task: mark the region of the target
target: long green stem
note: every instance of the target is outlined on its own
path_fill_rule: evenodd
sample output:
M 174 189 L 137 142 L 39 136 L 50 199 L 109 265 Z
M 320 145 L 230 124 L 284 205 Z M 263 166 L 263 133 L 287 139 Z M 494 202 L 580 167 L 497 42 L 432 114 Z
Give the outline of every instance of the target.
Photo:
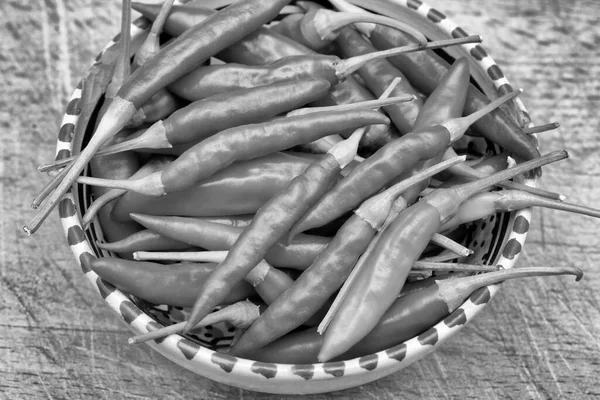
M 477 35 L 461 38 L 441 40 L 433 42 L 430 42 L 423 46 L 419 45 L 409 45 L 371 53 L 354 57 L 344 60 L 340 60 L 337 64 L 336 68 L 338 78 L 342 81 L 355 72 L 367 63 L 376 60 L 395 56 L 395 55 L 426 50 L 431 50 L 451 46 L 472 43 L 479 43 L 482 41 L 482 37 Z

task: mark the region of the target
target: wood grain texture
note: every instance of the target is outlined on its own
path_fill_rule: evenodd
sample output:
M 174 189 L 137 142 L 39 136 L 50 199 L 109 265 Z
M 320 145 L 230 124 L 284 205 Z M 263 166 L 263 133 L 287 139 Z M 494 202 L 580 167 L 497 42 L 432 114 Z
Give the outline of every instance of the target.
M 178 367 L 145 346 L 127 346 L 128 330 L 101 300 L 83 278 L 68 249 L 56 216 L 49 219 L 35 236 L 27 239 L 19 229 L 32 214 L 29 204 L 36 190 L 42 187 L 48 177 L 36 172 L 36 165 L 53 157 L 56 134 L 69 94 L 100 48 L 118 31 L 119 1 L 53 0 L 24 1 L 0 1 L 0 134 L 2 139 L 0 165 L 0 299 L 0 398 L 67 398 L 136 399 L 140 398 L 275 399 L 281 396 L 257 394 L 217 384 Z M 507 283 L 484 313 L 438 351 L 405 370 L 368 385 L 336 393 L 312 396 L 317 399 L 516 398 L 520 399 L 597 398 L 600 394 L 598 375 L 600 367 L 600 223 L 596 220 L 538 209 L 519 265 L 574 265 L 585 270 L 585 278 L 576 285 L 571 278 L 546 278 Z M 543 187 L 565 193 L 570 201 L 598 206 L 600 191 L 600 113 L 600 3 L 596 0 L 485 0 L 429 0 L 429 4 L 445 12 L 470 33 L 482 34 L 485 47 L 501 66 L 514 87 L 524 87 L 523 100 L 537 124 L 558 120 L 562 126 L 559 130 L 539 135 L 543 153 L 565 147 L 571 153 L 571 159 L 544 169 Z

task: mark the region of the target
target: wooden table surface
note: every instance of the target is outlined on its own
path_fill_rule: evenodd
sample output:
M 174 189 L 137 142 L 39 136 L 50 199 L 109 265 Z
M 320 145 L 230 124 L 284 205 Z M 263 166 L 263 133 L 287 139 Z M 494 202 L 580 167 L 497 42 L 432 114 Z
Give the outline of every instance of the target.
M 0 1 L 0 124 L 1 128 L 0 191 L 1 214 L 0 258 L 0 398 L 91 398 L 124 399 L 151 398 L 220 398 L 273 399 L 281 396 L 252 393 L 209 381 L 171 363 L 146 346 L 127 346 L 130 331 L 106 306 L 83 277 L 68 248 L 56 214 L 35 235 L 27 238 L 19 228 L 34 214 L 28 206 L 34 194 L 48 179 L 36 170 L 38 164 L 53 158 L 57 129 L 69 95 L 101 47 L 119 30 L 119 1 L 70 0 Z M 507 283 L 484 313 L 435 353 L 400 372 L 365 386 L 311 398 L 395 399 L 448 398 L 585 399 L 600 396 L 600 221 L 548 210 L 535 210 L 532 228 L 518 265 L 574 265 L 586 271 L 584 279 L 576 284 L 571 277 L 532 279 Z M 572 158 L 544 169 L 543 187 L 564 193 L 570 201 L 598 207 L 600 195 L 600 5 L 597 0 L 452 0 L 429 0 L 430 4 L 445 12 L 469 32 L 482 34 L 485 47 L 502 67 L 514 87 L 524 87 L 523 100 L 537 124 L 559 120 L 561 129 L 540 135 L 542 153 L 565 147 Z

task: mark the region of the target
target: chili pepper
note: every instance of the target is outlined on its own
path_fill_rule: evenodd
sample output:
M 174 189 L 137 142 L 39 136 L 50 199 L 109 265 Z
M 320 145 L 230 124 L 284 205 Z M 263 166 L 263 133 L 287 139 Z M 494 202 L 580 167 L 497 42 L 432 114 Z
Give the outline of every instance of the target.
M 511 152 L 523 160 L 527 160 L 540 156 L 537 148 L 535 139 L 523 133 L 520 128 L 510 116 L 500 109 L 498 109 L 476 122 L 473 126 L 481 135 Z M 449 63 L 433 52 L 426 51 L 417 53 L 404 54 L 389 58 L 389 61 L 402 71 L 415 88 L 428 96 L 433 91 L 449 67 Z M 411 37 L 401 32 L 379 25 L 374 28 L 370 35 L 370 40 L 377 49 L 387 49 L 416 43 Z M 469 114 L 483 107 L 491 101 L 484 94 L 471 84 L 468 89 L 464 112 Z M 535 175 L 539 175 L 540 171 L 535 171 Z
M 453 217 L 441 227 L 441 231 L 446 231 L 451 230 L 462 224 L 485 218 L 500 212 L 509 212 L 535 206 L 543 207 L 577 213 L 598 218 L 600 218 L 600 211 L 592 208 L 550 199 L 549 199 L 526 192 L 510 190 L 504 190 L 486 193 L 481 193 L 472 197 L 463 203 Z
M 316 51 L 321 50 L 331 45 L 334 40 L 338 37 L 339 32 L 342 28 L 355 23 L 368 22 L 384 25 L 404 32 L 413 37 L 421 45 L 427 44 L 427 39 L 420 31 L 409 25 L 391 18 L 379 15 L 363 13 L 341 12 L 337 12 L 323 8 L 318 9 L 314 7 L 305 14 L 294 14 L 287 17 L 271 28 L 273 30 L 291 38 Z
M 226 322 L 239 329 L 245 329 L 263 312 L 265 308 L 263 304 L 258 305 L 251 301 L 247 300 L 243 300 L 232 304 L 212 313 L 208 315 L 201 321 L 190 331 L 191 333 L 196 329 L 210 325 Z M 187 321 L 160 328 L 155 330 L 151 330 L 146 333 L 131 337 L 128 341 L 129 344 L 136 344 L 165 337 L 169 335 L 181 333 Z M 153 329 L 149 324 L 148 328 Z
M 138 127 L 144 124 L 149 124 L 154 123 L 168 117 L 174 112 L 189 103 L 189 102 L 171 93 L 165 89 L 161 89 L 139 108 L 127 125 L 127 127 Z
M 168 250 L 172 251 L 177 250 L 189 249 L 190 245 L 148 230 L 142 230 L 131 235 L 119 241 L 103 243 L 97 242 L 98 247 L 105 250 L 116 252 L 158 251 L 164 251 Z M 248 225 L 254 215 L 241 216 L 225 217 L 205 217 L 200 219 L 209 222 L 221 224 L 234 227 L 242 228 Z
M 233 62 L 250 65 L 264 65 L 278 60 L 285 57 L 305 54 L 310 51 L 304 46 L 265 27 L 262 27 L 218 53 L 215 57 L 228 63 Z M 173 36 L 178 36 L 204 20 L 216 11 L 202 7 L 202 2 L 191 2 L 187 4 L 174 6 L 165 24 L 164 31 Z M 132 8 L 153 21 L 158 14 L 160 6 L 155 4 L 151 4 L 132 2 Z
M 359 127 L 372 124 L 380 124 L 389 122 L 388 118 L 378 112 L 370 110 L 362 110 L 351 112 L 325 112 L 302 116 L 279 118 L 267 122 L 231 128 L 220 132 L 195 145 L 174 161 L 162 171 L 134 181 L 121 181 L 113 180 L 102 184 L 134 191 L 149 196 L 160 196 L 190 188 L 237 161 L 255 158 L 303 143 L 310 142 L 340 130 Z
M 82 224 L 84 228 L 87 228 L 99 211 L 109 203 L 124 195 L 126 191 L 118 189 L 111 189 L 109 190 L 103 189 L 101 194 L 96 199 L 87 209 L 82 219 Z M 173 158 L 166 156 L 154 156 L 133 174 L 128 179 L 137 179 L 149 175 L 149 174 L 162 169 Z M 106 160 L 96 161 L 93 159 L 92 163 L 93 167 L 93 171 L 96 176 L 100 178 L 110 176 L 111 170 L 103 172 L 102 167 L 106 168 Z M 79 181 L 85 177 L 80 177 Z M 110 215 L 112 210 L 106 215 Z
M 276 16 L 280 9 L 287 4 L 290 0 L 273 0 L 268 2 L 245 0 L 241 0 L 207 18 L 204 22 L 192 28 L 177 38 L 156 56 L 135 71 L 127 82 L 122 86 L 110 105 L 90 141 L 73 165 L 64 179 L 46 200 L 32 220 L 23 229 L 29 234 L 33 234 L 66 192 L 99 148 L 125 126 L 133 116 L 138 108 L 159 90 L 192 70 L 200 63 L 239 40 Z
M 427 286 L 396 299 L 393 304 L 385 313 L 377 325 L 365 338 L 336 359 L 347 360 L 381 351 L 401 343 L 423 332 L 460 306 L 474 291 L 482 287 L 499 283 L 505 280 L 532 276 L 572 274 L 579 280 L 582 276 L 581 270 L 571 267 L 524 267 L 447 280 L 430 279 Z M 314 328 L 290 334 L 262 348 L 243 355 L 255 361 L 295 364 L 313 363 L 317 361 L 317 355 L 323 343 L 323 337 Z
M 325 79 L 333 86 L 341 82 L 364 65 L 378 59 L 389 57 L 398 52 L 406 52 L 421 51 L 425 49 L 437 48 L 469 42 L 480 42 L 482 37 L 475 36 L 467 38 L 452 39 L 435 42 L 431 42 L 424 46 L 415 45 L 361 55 L 343 60 L 336 56 L 315 54 L 287 57 L 267 65 L 248 65 L 232 63 L 218 65 L 202 66 L 168 86 L 170 90 L 181 97 L 193 101 L 217 94 L 250 87 L 263 86 L 275 83 L 309 77 Z M 389 85 L 390 79 L 381 90 L 379 94 Z
M 97 152 L 96 156 L 104 155 L 129 150 L 171 148 L 175 146 L 187 144 L 189 146 L 178 146 L 182 153 L 204 139 L 226 129 L 243 125 L 262 122 L 284 112 L 297 108 L 323 97 L 328 91 L 330 86 L 326 81 L 308 78 L 290 82 L 285 82 L 257 88 L 243 89 L 228 93 L 213 96 L 192 103 L 187 106 L 176 111 L 163 121 L 159 121 L 140 134 L 133 136 L 127 141 L 114 146 L 104 147 Z M 45 165 L 42 169 L 47 170 L 54 165 Z M 64 164 L 65 160 L 61 160 L 56 166 Z
M 327 153 L 323 159 L 312 164 L 300 175 L 292 180 L 286 188 L 277 194 L 257 212 L 250 225 L 244 229 L 217 270 L 208 280 L 201 290 L 190 316 L 184 332 L 189 331 L 194 325 L 208 314 L 213 307 L 221 301 L 221 297 L 239 280 L 243 278 L 288 231 L 295 221 L 326 192 L 335 176 L 354 158 L 364 129 L 358 129 L 349 139 L 336 145 Z
M 132 214 L 133 219 L 149 229 L 165 236 L 209 250 L 229 250 L 244 229 L 209 222 L 193 218 L 177 217 L 163 217 L 138 214 Z M 313 262 L 315 258 L 330 242 L 330 238 L 310 235 L 300 235 L 291 244 L 285 245 L 281 242 L 272 247 L 269 252 L 264 258 L 270 264 L 277 266 L 299 269 L 305 269 Z
M 196 263 L 183 263 L 167 265 L 147 262 L 131 261 L 110 257 L 102 257 L 92 260 L 90 268 L 103 279 L 125 292 L 154 304 L 168 304 L 174 306 L 186 307 L 192 305 L 200 285 L 218 265 L 207 263 L 202 264 Z M 232 290 L 222 304 L 230 304 L 253 295 L 254 291 L 248 283 L 240 282 Z
M 301 325 L 319 310 L 329 298 L 342 284 L 359 257 L 365 250 L 378 230 L 384 223 L 392 206 L 392 201 L 403 191 L 428 176 L 433 175 L 452 163 L 445 163 L 424 171 L 405 181 L 364 202 L 339 230 L 327 248 L 319 255 L 308 269 L 301 274 L 292 287 L 280 296 L 234 345 L 232 352 L 242 354 L 252 349 L 261 347 Z M 462 158 L 455 161 L 465 160 Z
M 468 60 L 464 57 L 455 61 L 448 71 L 443 77 L 438 85 L 425 102 L 419 112 L 413 126 L 413 130 L 416 131 L 429 128 L 442 123 L 452 118 L 462 117 L 467 89 L 469 84 L 470 72 Z M 417 198 L 420 192 L 429 186 L 429 179 L 417 184 L 402 195 L 408 204 L 412 204 Z M 404 173 L 402 177 L 410 176 L 415 172 L 434 164 L 440 161 L 444 155 L 444 152 L 440 152 L 430 159 L 419 162 L 409 171 Z M 452 156 L 456 156 L 455 152 L 451 151 Z M 445 151 L 447 152 L 453 148 L 449 147 Z M 458 167 L 459 164 L 453 167 Z
M 285 273 L 277 269 L 272 267 L 265 261 L 261 260 L 257 265 L 248 272 L 244 279 L 252 285 L 257 293 L 266 304 L 270 304 L 274 301 L 294 283 L 293 279 Z M 231 285 L 232 289 L 235 285 Z M 220 297 L 225 297 L 221 295 Z M 189 328 L 186 332 L 190 330 Z
M 277 152 L 255 159 L 234 164 L 192 188 L 160 197 L 148 197 L 133 192 L 129 192 L 119 199 L 113 210 L 113 218 L 120 221 L 130 220 L 129 213 L 135 212 L 155 215 L 210 216 L 253 214 L 274 195 L 285 187 L 294 177 L 299 175 L 314 161 L 323 156 L 298 153 L 287 153 Z
M 99 248 L 109 251 L 119 253 L 127 252 L 128 253 L 133 253 L 139 251 L 145 251 L 180 250 L 189 249 L 191 245 L 159 234 L 155 232 L 146 229 L 134 233 L 120 240 L 109 242 L 98 242 L 96 243 Z
M 461 136 L 472 122 L 491 109 L 498 106 L 516 93 L 509 93 L 478 112 L 462 118 L 451 119 L 444 123 L 421 131 L 406 135 L 387 144 L 366 160 L 358 165 L 304 215 L 290 230 L 290 237 L 305 230 L 320 226 L 335 219 L 354 208 L 362 201 L 377 192 L 396 177 L 401 175 L 420 161 L 427 160 L 444 151 L 450 144 Z
M 535 160 L 530 161 L 474 182 L 470 182 L 453 188 L 436 190 L 401 213 L 383 233 L 370 256 L 358 273 L 324 335 L 324 342 L 318 358 L 322 361 L 330 359 L 345 352 L 370 332 L 393 302 L 400 292 L 412 265 L 425 248 L 434 233 L 438 232 L 441 226 L 455 214 L 461 204 L 473 195 L 489 187 L 498 182 L 551 162 L 567 157 L 566 152 L 555 152 Z

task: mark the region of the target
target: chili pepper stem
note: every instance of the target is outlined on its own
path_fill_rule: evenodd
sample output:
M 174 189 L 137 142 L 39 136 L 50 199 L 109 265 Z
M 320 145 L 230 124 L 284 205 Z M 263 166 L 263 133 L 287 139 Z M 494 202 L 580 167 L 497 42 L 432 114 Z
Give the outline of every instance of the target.
M 51 194 L 53 190 L 57 187 L 67 174 L 69 170 L 68 166 L 61 170 L 58 174 L 54 176 L 51 180 L 32 201 L 31 207 L 36 210 L 40 206 L 47 196 Z
M 454 188 L 460 199 L 466 199 L 485 188 L 491 187 L 497 183 L 508 179 L 531 170 L 563 159 L 568 158 L 568 153 L 563 150 L 550 153 L 543 156 L 515 166 L 506 170 L 498 172 L 480 180 L 467 183 Z
M 482 287 L 497 284 L 508 279 L 522 278 L 526 277 L 541 276 L 563 275 L 568 274 L 576 276 L 576 281 L 580 281 L 584 273 L 578 268 L 565 266 L 558 267 L 527 267 L 517 268 L 492 272 L 453 279 L 449 281 L 442 280 L 436 281 L 439 288 L 440 297 L 448 304 L 449 311 L 452 312 L 461 305 L 468 296 L 476 290 Z
M 349 3 L 344 0 L 330 0 L 330 2 L 337 10 L 346 12 L 350 12 L 377 15 L 368 12 L 365 10 L 359 7 Z M 367 23 L 363 22 L 354 24 L 355 27 L 364 35 L 368 38 L 370 37 L 372 32 L 376 27 L 376 25 L 372 23 Z
M 339 164 L 340 168 L 344 168 L 351 162 L 355 159 L 358 149 L 359 143 L 366 130 L 366 127 L 361 127 L 354 131 L 351 136 L 347 139 L 335 145 L 327 152 L 334 157 Z
M 160 46 L 159 37 L 162 32 L 166 20 L 169 15 L 175 0 L 165 0 L 156 18 L 153 22 L 149 33 L 144 42 L 136 53 L 133 63 L 133 67 L 136 68 L 144 64 L 148 60 L 160 51 Z
M 408 34 L 414 38 L 421 46 L 425 46 L 428 42 L 426 37 L 417 29 L 409 25 L 385 16 L 367 13 L 345 12 L 335 12 L 330 10 L 322 9 L 316 12 L 313 18 L 314 28 L 319 35 L 321 40 L 335 40 L 337 36 L 335 32 L 350 24 L 359 23 L 373 23 L 390 27 Z
M 426 262 L 441 263 L 456 259 L 460 257 L 460 256 L 455 253 L 447 249 L 438 254 L 439 255 L 424 258 L 418 261 Z
M 564 211 L 600 218 L 600 210 L 589 207 L 549 199 L 526 192 L 509 190 L 500 192 L 500 196 L 494 201 L 496 208 L 505 211 L 512 211 L 534 206 L 542 207 Z
M 298 6 L 288 5 L 282 8 L 279 14 L 281 15 L 298 14 L 303 14 L 306 12 L 302 8 Z
M 210 262 L 219 263 L 223 261 L 227 255 L 229 251 L 210 251 L 188 252 L 159 252 L 137 251 L 133 253 L 134 260 L 143 261 L 177 261 L 200 262 Z
M 113 189 L 103 194 L 94 200 L 88 208 L 82 218 L 82 225 L 84 229 L 87 229 L 100 210 L 106 205 L 112 201 L 122 196 L 125 192 L 117 189 Z
M 158 171 L 139 179 L 131 180 L 118 180 L 89 177 L 80 177 L 76 179 L 78 183 L 101 187 L 105 187 L 135 192 L 144 195 L 157 197 L 166 195 L 161 179 L 161 171 Z
M 451 141 L 454 141 L 461 137 L 468 128 L 471 125 L 479 119 L 522 93 L 522 89 L 519 89 L 512 92 L 510 92 L 491 102 L 479 110 L 467 116 L 459 118 L 452 119 L 442 124 L 441 125 L 447 128 L 451 135 Z
M 125 81 L 131 76 L 130 56 L 130 50 L 131 36 L 130 32 L 131 22 L 131 0 L 122 0 L 122 10 L 121 27 L 119 45 L 120 45 L 119 56 L 116 63 L 113 77 L 106 89 L 106 98 L 114 98 Z
M 457 212 L 458 206 L 475 194 L 484 190 L 501 182 L 528 171 L 542 166 L 568 157 L 568 152 L 564 151 L 556 151 L 496 173 L 484 178 L 447 189 L 440 189 L 433 192 L 424 198 L 428 203 L 437 208 L 440 214 L 440 220 L 443 225 Z M 452 201 L 448 201 L 451 197 Z
M 465 247 L 445 236 L 438 233 L 435 233 L 431 239 L 431 242 L 451 251 L 463 257 L 466 257 L 474 253 L 473 251 Z
M 311 114 L 316 112 L 333 111 L 348 111 L 364 109 L 374 109 L 394 104 L 408 102 L 416 100 L 414 94 L 409 96 L 401 96 L 385 98 L 381 98 L 373 100 L 369 100 L 361 102 L 331 106 L 302 108 L 294 110 L 286 114 L 287 117 Z
M 560 127 L 560 123 L 556 122 L 546 124 L 537 126 L 526 127 L 522 129 L 523 133 L 530 134 L 535 134 L 544 132 L 556 129 Z
M 132 139 L 126 140 L 109 146 L 101 147 L 93 157 L 105 156 L 127 151 L 141 149 L 163 149 L 172 148 L 173 146 L 169 141 L 166 135 L 166 130 L 162 121 L 157 121 L 142 134 Z M 68 164 L 80 156 L 76 155 L 49 164 L 45 164 L 38 167 L 39 172 L 44 172 L 58 168 Z
M 495 265 L 482 265 L 459 263 L 436 262 L 426 261 L 424 260 L 414 261 L 413 267 L 412 265 L 413 270 L 443 271 L 468 272 L 490 272 L 497 271 L 501 268 Z
M 499 182 L 498 186 L 507 189 L 518 190 L 527 192 L 551 199 L 564 201 L 565 197 L 557 193 L 526 185 L 518 182 L 509 181 Z M 449 172 L 456 175 L 472 179 L 477 179 L 485 177 L 486 174 L 465 164 L 460 164 L 449 168 Z M 444 157 L 449 157 L 457 154 L 450 147 Z
M 118 133 L 129 121 L 135 114 L 136 109 L 133 103 L 119 97 L 115 97 L 111 102 L 95 133 L 86 147 L 84 148 L 79 157 L 73 164 L 63 179 L 46 201 L 39 209 L 37 214 L 31 220 L 23 229 L 28 235 L 35 233 L 41 224 L 43 222 L 76 180 L 78 176 L 101 146 L 108 140 Z
M 206 317 L 193 327 L 192 331 L 201 327 L 215 324 L 221 322 L 227 322 L 238 328 L 244 329 L 251 325 L 251 323 L 259 317 L 260 313 L 260 306 L 255 304 L 248 300 L 244 300 L 231 305 L 207 315 Z M 132 337 L 128 341 L 129 344 L 136 344 L 165 337 L 174 334 L 181 333 L 185 327 L 186 321 Z
M 479 35 L 475 35 L 462 38 L 450 39 L 430 42 L 423 46 L 417 45 L 410 45 L 371 53 L 354 57 L 344 60 L 339 60 L 336 65 L 336 73 L 340 81 L 344 80 L 350 75 L 359 69 L 365 64 L 371 61 L 394 56 L 400 54 L 426 50 L 431 50 L 456 45 L 460 45 L 470 43 L 480 43 L 483 38 Z
M 260 284 L 264 281 L 266 276 L 272 268 L 265 260 L 261 260 L 245 277 L 244 279 L 254 287 L 258 286 Z
M 408 178 L 390 187 L 378 195 L 372 197 L 364 202 L 355 212 L 359 216 L 368 223 L 375 229 L 380 230 L 385 222 L 389 214 L 395 199 L 403 192 L 407 190 L 412 186 L 452 166 L 465 161 L 467 156 L 456 156 L 458 157 L 443 161 L 419 172 Z M 384 215 L 387 217 L 382 219 L 380 215 Z

